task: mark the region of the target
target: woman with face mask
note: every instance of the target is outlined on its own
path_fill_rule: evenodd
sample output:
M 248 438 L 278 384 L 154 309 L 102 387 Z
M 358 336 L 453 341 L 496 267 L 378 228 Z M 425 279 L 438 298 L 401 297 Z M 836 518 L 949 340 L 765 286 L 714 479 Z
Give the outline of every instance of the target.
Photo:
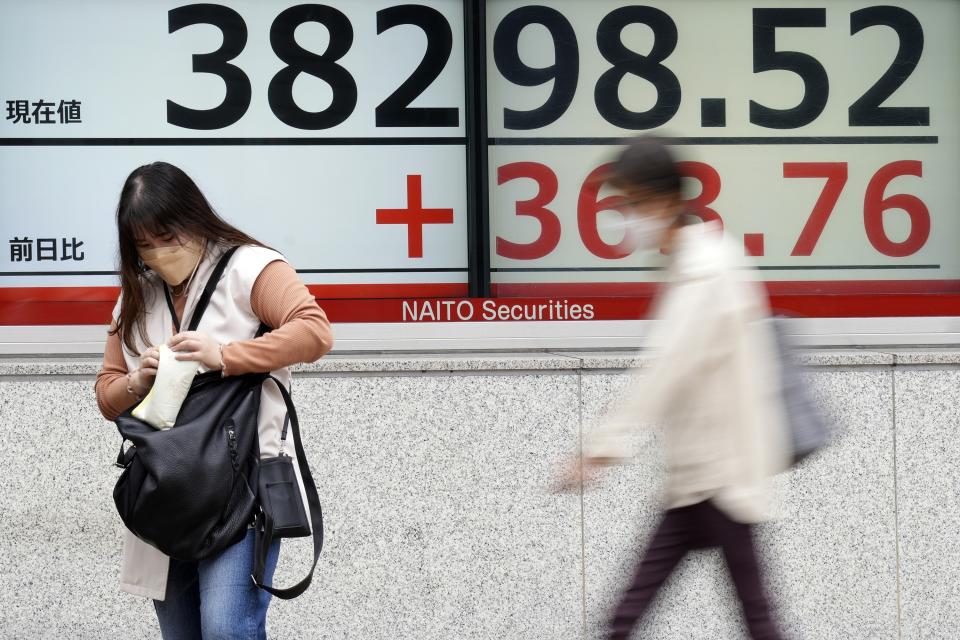
M 762 321 L 770 312 L 763 287 L 747 278 L 743 249 L 724 238 L 717 222 L 689 224 L 681 192 L 681 175 L 666 145 L 655 137 L 639 137 L 626 147 L 614 165 L 608 181 L 623 192 L 621 227 L 629 244 L 637 251 L 663 250 L 668 256 L 666 279 L 655 307 L 656 325 L 647 339 L 656 354 L 652 362 L 597 425 L 585 433 L 581 456 L 569 462 L 558 488 L 578 491 L 599 469 L 628 461 L 632 456 L 632 434 L 640 425 L 663 424 L 667 472 L 664 511 L 629 585 L 610 616 L 607 639 L 627 640 L 659 590 L 689 550 L 714 547 L 721 548 L 742 606 L 749 636 L 756 640 L 778 640 L 782 638 L 769 601 L 754 540 L 756 524 L 770 516 L 771 477 L 786 468 L 789 454 L 782 402 L 776 388 L 778 351 L 770 326 Z
M 123 186 L 117 211 L 121 291 L 107 339 L 103 366 L 97 377 L 95 391 L 100 412 L 110 421 L 142 399 L 151 390 L 159 364 L 159 345 L 166 344 L 179 360 L 197 361 L 200 371 L 217 370 L 224 376 L 269 371 L 290 388 L 290 365 L 317 360 L 332 348 L 330 322 L 290 265 L 276 252 L 219 218 L 191 178 L 175 166 L 160 161 L 134 169 Z M 270 596 L 251 582 L 254 537 L 252 527 L 244 539 L 216 555 L 198 562 L 179 562 L 126 532 L 120 589 L 153 599 L 163 639 L 188 638 L 265 638 L 265 619 Z M 275 385 L 263 385 L 259 423 L 260 457 L 277 456 L 286 407 Z M 181 331 L 219 259 L 230 247 L 237 247 L 203 315 L 202 331 Z M 265 581 L 271 580 L 280 546 L 275 540 L 268 559 Z M 254 338 L 261 323 L 269 327 L 270 333 Z

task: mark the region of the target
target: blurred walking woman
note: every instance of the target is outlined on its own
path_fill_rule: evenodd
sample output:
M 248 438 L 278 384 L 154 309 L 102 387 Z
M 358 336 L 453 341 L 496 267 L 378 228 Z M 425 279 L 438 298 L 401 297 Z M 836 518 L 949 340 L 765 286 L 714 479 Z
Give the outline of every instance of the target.
M 284 257 L 226 222 L 215 213 L 193 180 L 178 168 L 162 161 L 134 169 L 124 184 L 117 209 L 121 290 L 107 339 L 102 370 L 98 373 L 95 390 L 100 412 L 110 421 L 141 400 L 152 386 L 159 363 L 159 345 L 166 343 L 180 359 L 200 362 L 200 371 L 219 370 L 224 376 L 270 371 L 290 388 L 290 365 L 317 360 L 331 349 L 332 335 L 327 317 Z M 254 538 L 251 528 L 245 539 L 211 557 L 197 562 L 182 562 L 170 558 L 127 531 L 121 574 L 121 590 L 153 599 L 163 639 L 170 640 L 213 638 L 265 638 L 265 619 L 270 596 L 251 582 Z M 275 385 L 263 385 L 259 418 L 259 445 L 262 458 L 278 455 L 285 405 Z M 177 326 L 190 317 L 205 284 L 223 252 L 237 246 L 203 316 L 204 331 L 178 331 Z M 265 579 L 271 579 L 280 547 L 271 547 Z M 254 339 L 262 322 L 272 331 Z

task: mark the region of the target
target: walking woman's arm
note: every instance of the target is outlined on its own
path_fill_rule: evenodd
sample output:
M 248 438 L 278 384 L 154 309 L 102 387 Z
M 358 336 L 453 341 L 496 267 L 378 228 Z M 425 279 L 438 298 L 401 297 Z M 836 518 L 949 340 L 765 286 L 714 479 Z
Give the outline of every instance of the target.
M 221 348 L 225 375 L 237 375 L 254 372 L 265 372 L 302 362 L 313 362 L 327 353 L 333 345 L 332 331 L 326 315 L 302 282 L 293 267 L 284 261 L 278 260 L 267 265 L 256 279 L 251 292 L 251 306 L 257 317 L 273 330 L 261 337 L 229 343 Z

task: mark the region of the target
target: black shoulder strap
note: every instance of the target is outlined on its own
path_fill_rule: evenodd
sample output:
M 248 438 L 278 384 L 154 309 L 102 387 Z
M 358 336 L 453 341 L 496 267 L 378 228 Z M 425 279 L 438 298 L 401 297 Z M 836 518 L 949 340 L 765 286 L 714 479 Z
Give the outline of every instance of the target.
M 176 332 L 180 333 L 180 322 L 177 316 L 175 306 L 170 293 L 169 288 L 166 283 L 163 283 L 163 288 L 166 301 Z
M 223 253 L 209 278 L 193 311 L 187 331 L 195 331 L 218 283 L 224 272 L 229 261 L 238 248 L 234 246 Z M 180 332 L 181 324 L 177 317 L 173 301 L 166 283 L 163 287 L 166 300 L 176 331 Z
M 209 278 L 201 295 L 192 313 L 190 322 L 187 330 L 192 332 L 196 330 L 214 292 L 232 256 L 239 247 L 235 246 L 227 250 L 220 258 L 214 270 Z
M 307 462 L 301 439 L 298 418 L 289 392 L 279 379 L 270 374 L 269 379 L 273 380 L 279 389 L 286 405 L 292 431 L 298 465 L 306 494 L 310 514 L 314 553 L 313 563 L 307 576 L 297 584 L 285 589 L 275 588 L 263 584 L 264 571 L 268 552 L 273 539 L 272 522 L 264 521 L 262 532 L 260 526 L 256 526 L 258 539 L 255 551 L 255 566 L 252 578 L 256 586 L 281 599 L 291 599 L 303 594 L 311 584 L 317 562 L 323 546 L 323 521 L 321 507 L 316 486 Z

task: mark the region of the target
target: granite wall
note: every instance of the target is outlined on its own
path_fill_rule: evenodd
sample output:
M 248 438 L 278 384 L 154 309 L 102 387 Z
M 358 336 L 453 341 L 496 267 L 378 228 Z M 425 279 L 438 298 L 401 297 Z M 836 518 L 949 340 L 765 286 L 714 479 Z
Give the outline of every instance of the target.
M 598 639 L 608 607 L 628 575 L 657 515 L 662 466 L 657 431 L 640 432 L 638 463 L 609 472 L 597 491 L 559 496 L 546 491 L 560 460 L 579 451 L 580 438 L 626 381 L 625 368 L 644 362 L 628 354 L 599 352 L 332 357 L 298 371 L 294 393 L 325 512 L 326 544 L 313 587 L 300 599 L 271 605 L 270 637 L 315 639 Z M 960 627 L 960 351 L 811 351 L 804 356 L 814 390 L 840 429 L 835 445 L 803 466 L 778 478 L 781 518 L 759 529 L 770 589 L 788 637 L 814 640 L 959 638 Z M 92 394 L 96 359 L 12 357 L 0 360 L 0 420 L 4 459 L 0 472 L 0 638 L 159 638 L 150 601 L 117 592 L 121 528 L 109 495 L 119 471 L 112 466 L 120 441 L 115 429 L 98 414 Z M 689 555 L 666 587 L 638 638 L 710 640 L 746 637 L 725 567 L 715 551 Z M 309 540 L 285 541 L 277 581 L 289 585 L 309 564 Z

